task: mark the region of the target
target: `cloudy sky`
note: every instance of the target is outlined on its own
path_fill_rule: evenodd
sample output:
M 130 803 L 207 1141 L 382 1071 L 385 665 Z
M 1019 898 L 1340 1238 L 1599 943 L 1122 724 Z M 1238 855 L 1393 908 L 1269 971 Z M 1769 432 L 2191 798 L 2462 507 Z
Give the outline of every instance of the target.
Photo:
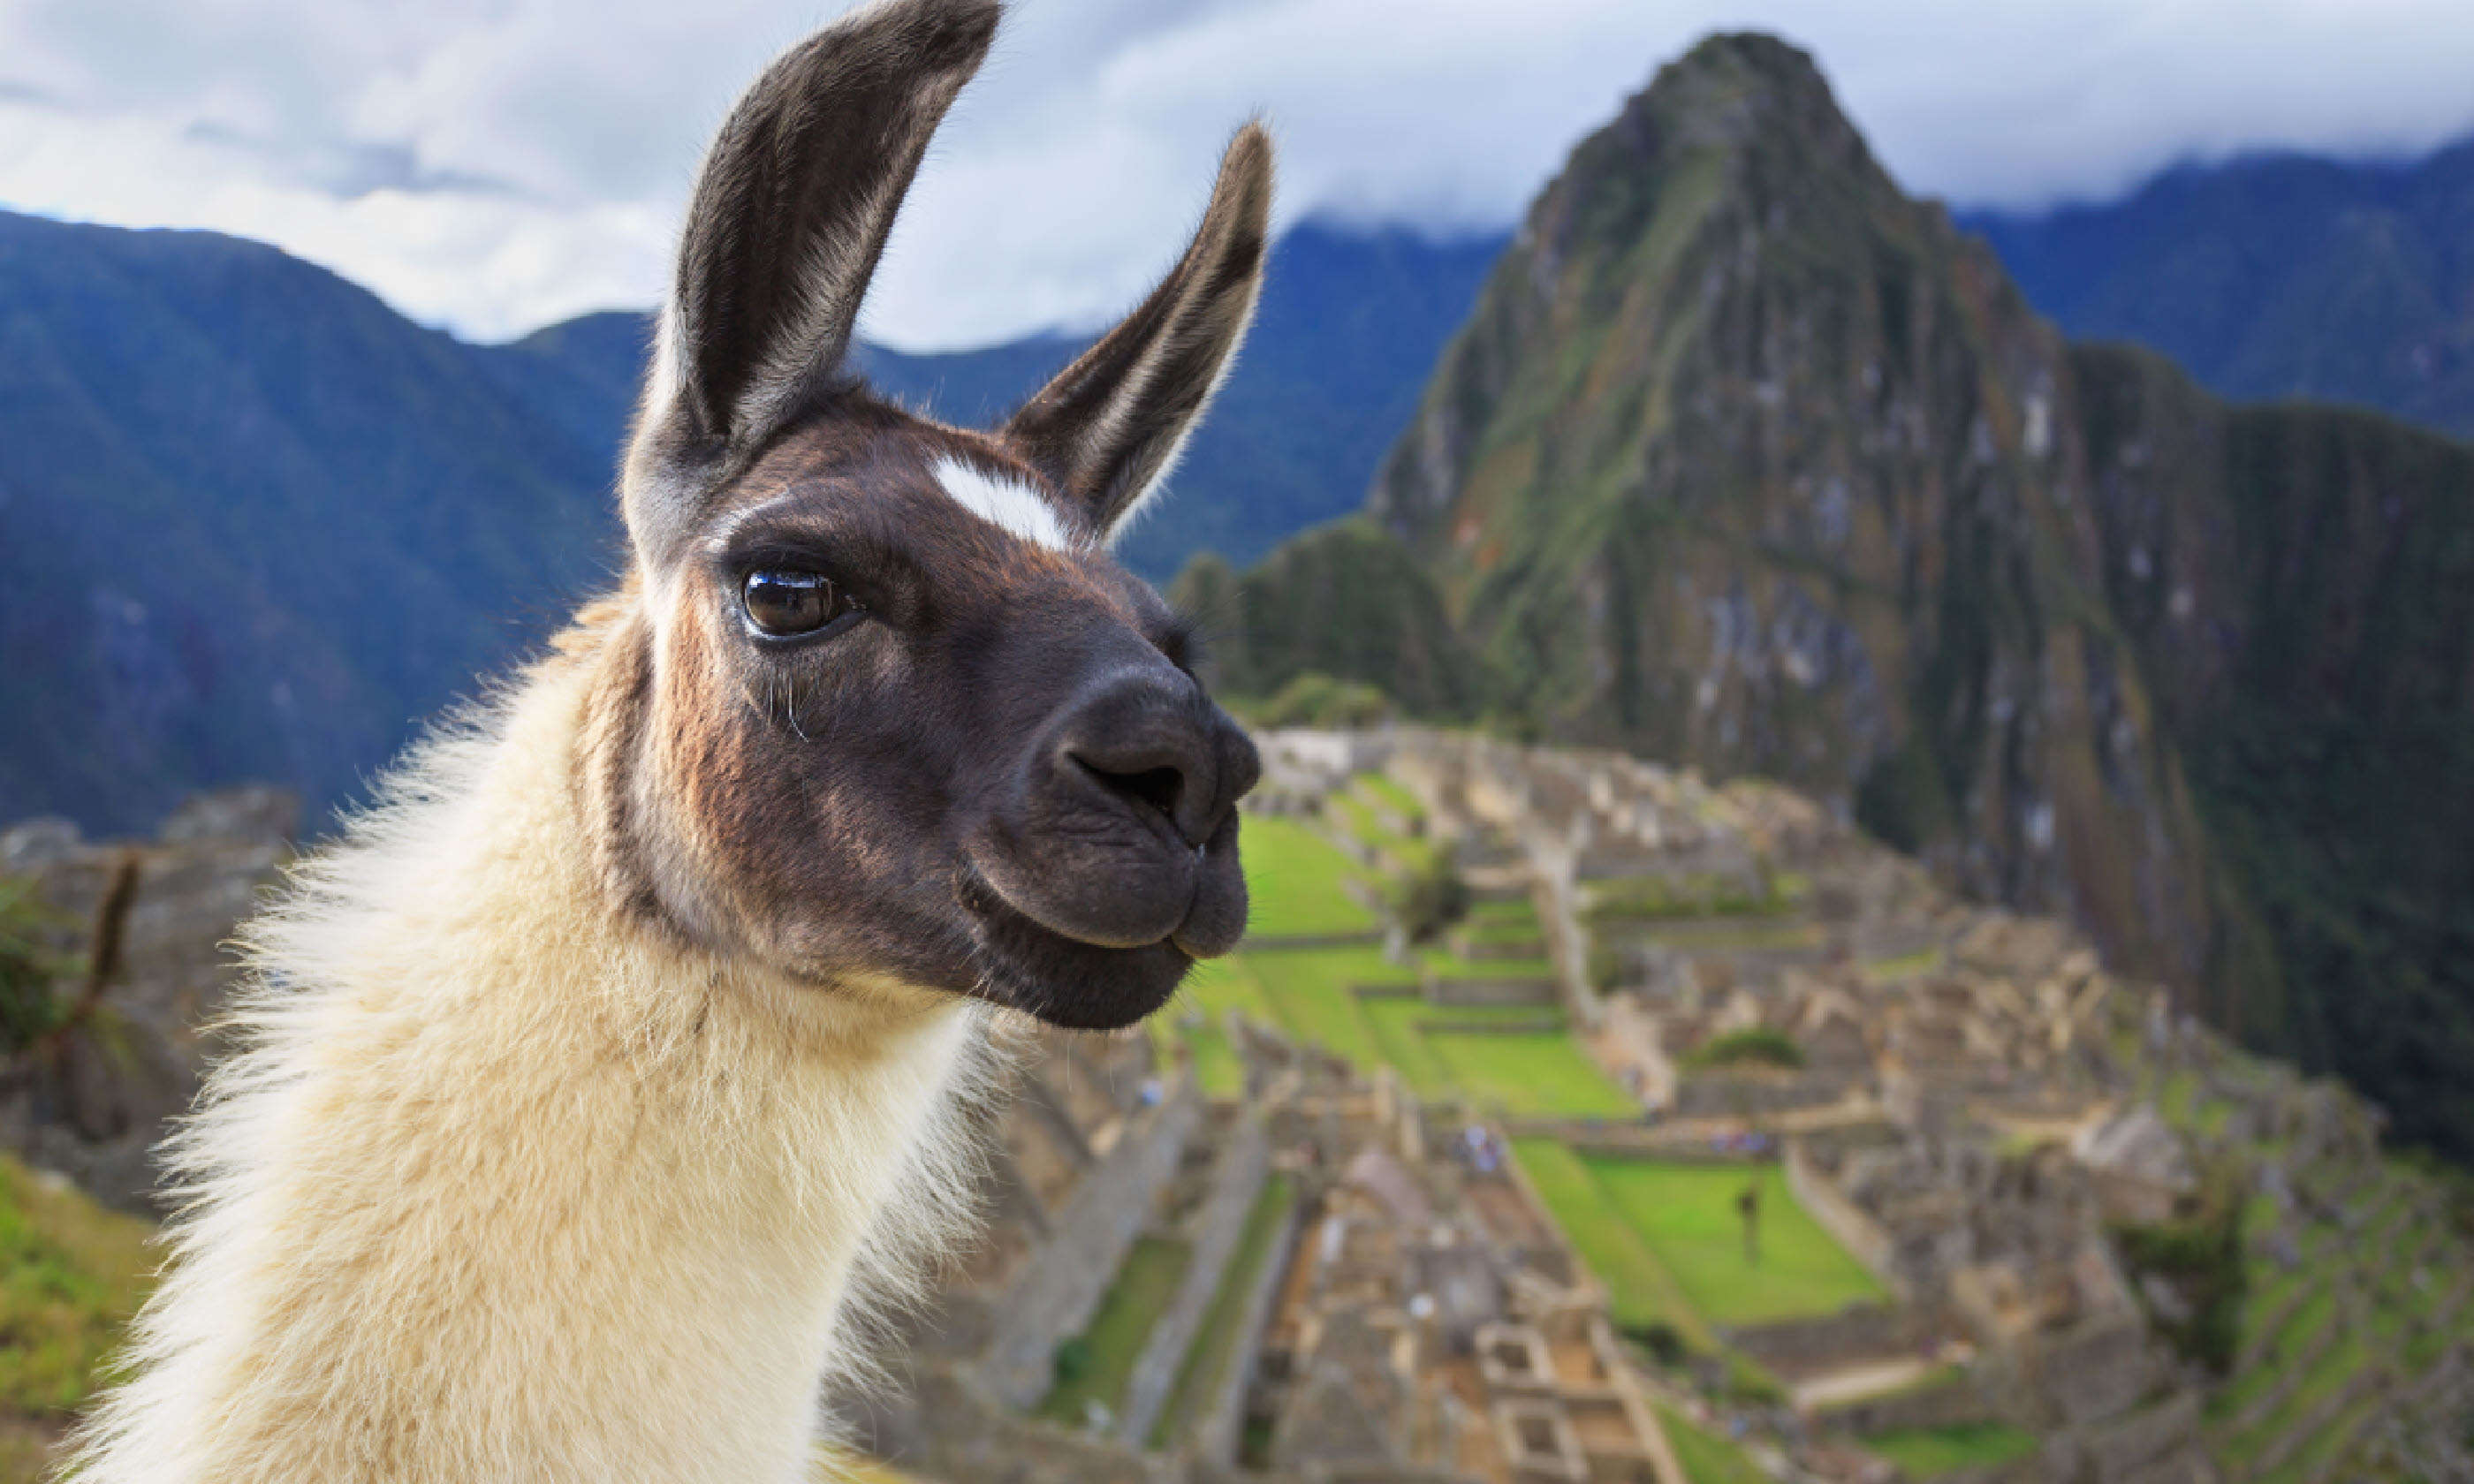
M 2474 132 L 2474 5 L 2462 0 L 1017 0 L 994 60 L 959 105 L 920 180 L 869 308 L 868 332 L 909 349 L 972 346 L 1043 327 L 1090 325 L 1128 303 L 1181 245 L 1227 131 L 1252 110 L 1269 115 L 1283 145 L 1283 213 L 1406 223 L 1445 234 L 1508 227 L 1570 145 L 1702 33 L 1749 26 L 1777 31 L 1814 50 L 1854 116 L 1908 188 L 1967 203 L 2027 204 L 2109 193 L 2173 160 L 2271 147 L 2396 156 Z M 106 223 L 206 227 L 270 241 L 367 284 L 409 315 L 474 338 L 502 338 L 590 308 L 647 305 L 659 292 L 674 218 L 704 138 L 767 56 L 846 6 L 818 0 L 0 0 L 0 205 Z

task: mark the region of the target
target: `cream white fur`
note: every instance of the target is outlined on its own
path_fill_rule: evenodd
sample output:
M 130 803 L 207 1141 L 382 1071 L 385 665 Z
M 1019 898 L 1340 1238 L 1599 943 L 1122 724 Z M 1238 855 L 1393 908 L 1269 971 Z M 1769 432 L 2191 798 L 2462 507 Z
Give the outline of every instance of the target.
M 939 460 L 933 469 L 941 489 L 966 510 L 1019 539 L 1060 551 L 1072 551 L 1079 544 L 1072 539 L 1048 497 L 1020 481 L 993 476 L 964 461 L 951 456 Z
M 592 665 L 585 653 L 549 660 L 484 718 L 426 745 L 343 845 L 307 862 L 282 900 L 246 931 L 256 980 L 234 1017 L 244 1050 L 218 1071 L 173 1156 L 190 1204 L 173 1230 L 170 1273 L 136 1326 L 135 1376 L 109 1398 L 83 1437 L 75 1476 L 97 1484 L 542 1481 L 768 1484 L 809 1476 L 825 1373 L 843 1362 L 853 1290 L 908 1271 L 908 1253 L 955 1228 L 970 1153 L 955 1112 L 984 1065 L 984 1012 L 952 997 L 878 983 L 823 991 L 667 942 L 614 912 L 585 863 L 570 775 Z

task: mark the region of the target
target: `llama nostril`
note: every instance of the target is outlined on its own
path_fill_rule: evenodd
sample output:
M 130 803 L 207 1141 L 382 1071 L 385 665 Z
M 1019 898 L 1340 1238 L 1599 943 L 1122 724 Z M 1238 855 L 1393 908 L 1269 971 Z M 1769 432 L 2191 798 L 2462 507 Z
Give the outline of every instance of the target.
M 1114 793 L 1151 807 L 1175 823 L 1176 806 L 1183 793 L 1185 782 L 1183 774 L 1176 768 L 1163 766 L 1128 773 L 1117 773 L 1093 765 L 1086 760 L 1077 759 L 1086 771 Z

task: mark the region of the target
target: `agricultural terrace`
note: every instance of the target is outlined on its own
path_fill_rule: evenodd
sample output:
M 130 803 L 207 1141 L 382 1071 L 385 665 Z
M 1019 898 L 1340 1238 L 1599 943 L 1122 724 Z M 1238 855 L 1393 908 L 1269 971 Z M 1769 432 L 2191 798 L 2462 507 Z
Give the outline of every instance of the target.
M 1232 958 L 1201 966 L 1167 1015 L 1154 1021 L 1155 1034 L 1185 1041 L 1206 1095 L 1233 1098 L 1242 1090 L 1243 1068 L 1223 1026 L 1230 1010 L 1365 1067 L 1393 1065 L 1420 1099 L 1466 1100 L 1512 1117 L 1634 1118 L 1639 1108 L 1563 1030 L 1563 1015 L 1551 1006 L 1438 1007 L 1419 993 L 1423 977 L 1551 977 L 1551 966 L 1536 960 L 1467 960 L 1440 949 L 1395 964 L 1373 940 L 1378 921 L 1356 895 L 1374 892 L 1366 870 L 1312 825 L 1287 818 L 1249 816 L 1243 833 L 1252 912 L 1248 946 Z M 1484 904 L 1471 922 L 1516 942 L 1536 937 L 1535 910 L 1524 902 Z M 1370 789 L 1386 814 L 1410 816 L 1415 802 Z M 1288 945 L 1360 933 L 1370 941 L 1310 946 Z M 1357 812 L 1371 817 L 1375 809 L 1357 800 Z
M 1135 1241 L 1083 1334 L 1058 1348 L 1055 1384 L 1034 1411 L 1038 1417 L 1071 1427 L 1082 1427 L 1095 1404 L 1112 1415 L 1122 1407 L 1134 1367 L 1156 1321 L 1170 1307 L 1192 1254 L 1185 1243 L 1146 1236 Z
M 1777 1165 L 1691 1164 L 1585 1157 L 1551 1139 L 1516 1140 L 1516 1155 L 1581 1256 L 1612 1289 L 1617 1322 L 1629 1328 L 1664 1323 L 1696 1347 L 1712 1345 L 1714 1330 L 1833 1313 L 1851 1304 L 1887 1300 L 1880 1284 L 1797 1204 Z M 1747 1256 L 1736 1200 L 1749 1185 L 1759 1190 L 1758 1260 Z

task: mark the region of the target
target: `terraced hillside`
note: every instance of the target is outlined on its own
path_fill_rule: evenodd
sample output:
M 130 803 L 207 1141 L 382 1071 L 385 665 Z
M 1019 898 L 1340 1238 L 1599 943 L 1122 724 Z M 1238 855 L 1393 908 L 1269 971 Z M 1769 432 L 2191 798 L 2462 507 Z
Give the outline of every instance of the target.
M 2004 1481 L 2439 1479 L 2464 1476 L 2474 1274 L 2462 1181 L 2383 1152 L 2375 1109 L 2176 1017 L 2160 988 L 2117 980 L 2071 928 L 1957 902 L 1926 874 L 1780 787 L 1707 782 L 1622 757 L 1408 730 L 1266 734 L 1267 780 L 1245 825 L 1254 930 L 1139 1034 L 1036 1037 L 997 1119 L 987 1234 L 904 1339 L 908 1388 L 861 1409 L 854 1433 L 883 1462 L 947 1484 L 1146 1484 L 1320 1477 L 1703 1484 L 1738 1479 Z M 93 1364 L 136 1293 L 141 1225 L 58 1224 L 77 1209 L 56 1178 L 0 1172 L 0 1216 L 20 1210 L 0 1360 L 31 1460 L 84 1397 Z M 36 828 L 0 833 L 0 860 L 51 861 L 36 883 L 64 905 L 91 885 L 91 849 Z M 172 872 L 144 877 L 137 912 L 161 912 L 185 886 Z
M 1528 753 L 1462 738 L 1398 733 L 1274 740 L 1272 794 L 1247 831 L 1259 911 L 1245 952 L 1154 1032 L 1229 1090 L 1245 1071 L 1221 1054 L 1247 1021 L 1388 1073 L 1428 1105 L 1506 1129 L 1525 1184 L 1599 1281 L 1648 1375 L 1761 1439 L 1821 1436 L 1912 1477 L 2106 1478 L 2211 1466 L 2232 1478 L 2409 1477 L 2459 1398 L 2474 1270 L 2454 1179 L 2379 1154 L 2374 1114 L 2352 1097 L 2170 1016 L 2160 992 L 2110 979 L 2083 941 L 2062 925 L 1970 908 L 1791 795 L 1757 784 L 1719 789 L 1605 754 Z M 2235 1276 L 2153 1258 L 2203 1245 L 2216 1188 L 2235 1190 Z M 1446 876 L 1459 916 L 1407 942 Z M 2210 1326 L 2237 1334 L 2211 1371 Z M 1827 1466 L 1828 1444 L 1780 1454 Z M 1472 982 L 1488 1003 L 1448 1002 Z

